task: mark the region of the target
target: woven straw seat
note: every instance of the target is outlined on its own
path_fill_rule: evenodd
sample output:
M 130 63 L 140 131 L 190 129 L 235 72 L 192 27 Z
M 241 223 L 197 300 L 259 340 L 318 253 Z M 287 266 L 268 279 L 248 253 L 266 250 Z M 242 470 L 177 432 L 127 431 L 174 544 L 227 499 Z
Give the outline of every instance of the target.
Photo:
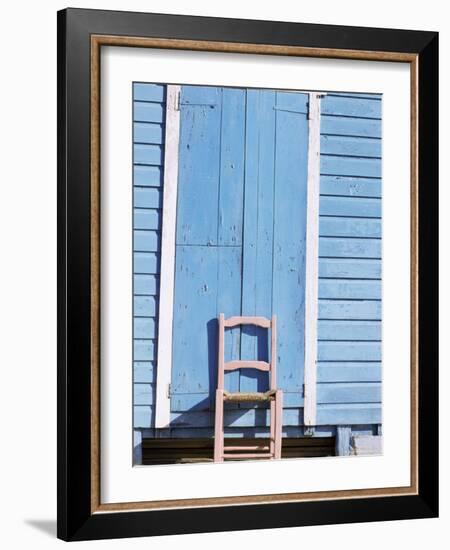
M 262 402 L 269 401 L 275 399 L 276 390 L 270 390 L 265 392 L 258 392 L 248 393 L 240 392 L 232 393 L 224 391 L 223 397 L 224 401 L 239 402 Z

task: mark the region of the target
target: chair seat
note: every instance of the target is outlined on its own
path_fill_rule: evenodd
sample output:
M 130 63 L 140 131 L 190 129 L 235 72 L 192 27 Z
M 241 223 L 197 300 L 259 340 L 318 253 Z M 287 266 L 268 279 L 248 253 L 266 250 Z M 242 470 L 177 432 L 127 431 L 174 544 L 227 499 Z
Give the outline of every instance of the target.
M 224 401 L 245 402 L 254 402 L 269 401 L 275 399 L 276 390 L 269 390 L 265 392 L 235 392 L 233 393 L 225 391 L 223 397 Z

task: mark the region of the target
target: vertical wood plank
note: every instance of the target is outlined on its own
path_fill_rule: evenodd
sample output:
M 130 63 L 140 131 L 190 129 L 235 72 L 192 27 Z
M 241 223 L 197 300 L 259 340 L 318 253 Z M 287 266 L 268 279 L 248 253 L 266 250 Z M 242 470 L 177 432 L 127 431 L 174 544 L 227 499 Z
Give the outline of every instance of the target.
M 223 409 L 223 390 L 217 388 L 216 392 L 215 409 L 215 426 L 214 449 L 214 462 L 223 462 L 224 444 L 224 437 L 223 416 L 224 418 Z
M 133 465 L 142 465 L 142 430 L 138 429 L 133 429 Z
M 205 399 L 209 407 L 210 387 L 210 379 L 216 380 L 217 366 L 217 344 L 218 340 L 217 313 L 217 285 L 218 251 L 217 247 L 177 245 L 173 322 L 173 344 L 172 393 L 185 396 L 199 394 L 198 401 Z
M 336 427 L 336 455 L 341 456 L 346 456 L 350 455 L 351 449 L 351 426 L 346 426 L 342 425 Z
M 223 246 L 242 245 L 243 209 L 244 177 L 245 116 L 246 90 L 230 88 L 222 88 L 222 95 L 220 166 L 220 182 L 218 211 L 218 233 L 217 244 Z M 207 206 L 213 209 L 213 204 Z
M 253 315 L 271 317 L 272 311 L 272 276 L 273 238 L 273 212 L 275 175 L 274 170 L 275 152 L 275 104 L 276 92 L 268 90 L 248 91 L 249 95 L 247 109 L 246 177 L 246 192 L 248 183 L 250 187 L 250 194 L 246 194 L 245 207 L 244 257 L 242 311 L 243 315 Z M 247 326 L 243 331 L 242 358 L 269 360 L 269 342 L 267 330 Z M 242 369 L 240 380 L 240 390 L 248 392 L 265 390 L 268 386 L 267 375 L 253 370 Z M 251 254 L 248 263 L 246 254 Z
M 257 217 L 255 213 L 258 197 L 258 175 L 259 141 L 260 137 L 258 121 L 260 102 L 260 90 L 247 90 L 246 115 L 245 164 L 243 239 L 242 294 L 242 315 L 255 315 L 256 309 L 256 280 L 257 240 Z M 253 359 L 255 355 L 255 336 L 256 332 L 254 327 L 247 327 L 241 331 L 241 358 Z M 240 387 L 243 392 L 245 388 L 244 374 L 240 372 Z
M 180 115 L 177 102 L 181 87 L 168 85 L 166 95 L 165 161 L 162 215 L 164 221 L 162 230 L 161 245 L 161 260 L 160 299 L 158 330 L 157 377 L 156 394 L 155 427 L 160 428 L 167 427 L 170 422 L 170 400 L 168 389 L 171 377 L 172 355 L 172 339 L 173 301 L 175 254 L 176 208 L 177 200 Z
M 220 170 L 220 177 L 218 211 L 218 230 L 217 243 L 219 247 L 217 313 L 224 312 L 227 317 L 241 313 L 242 242 L 243 218 L 244 176 L 245 128 L 246 90 L 233 88 L 222 88 L 222 95 Z M 239 358 L 240 342 L 240 326 L 226 331 L 225 346 L 226 361 Z M 230 391 L 239 391 L 239 371 L 225 373 L 225 387 Z
M 181 86 L 181 126 L 179 160 L 180 164 L 179 171 L 178 212 L 176 239 L 177 244 L 202 245 L 217 245 L 218 225 L 217 210 L 219 187 L 221 120 L 221 89 L 192 86 Z
M 281 109 L 276 111 L 276 160 L 275 175 L 276 179 L 274 209 L 273 302 L 273 312 L 277 314 L 278 363 L 277 376 L 277 386 L 287 392 L 297 394 L 301 400 L 304 378 L 304 343 L 305 267 L 306 211 L 308 158 L 307 160 L 308 128 L 307 115 L 304 113 Z M 293 99 L 292 95 L 303 95 L 277 91 L 277 105 Z
M 240 313 L 241 307 L 241 284 L 242 262 L 242 250 L 241 246 L 221 246 L 217 248 L 218 259 L 217 266 L 217 313 L 224 313 L 226 318 Z M 224 349 L 225 361 L 229 361 L 235 359 L 239 359 L 240 335 L 240 327 L 225 330 Z M 225 389 L 234 392 L 239 390 L 239 371 L 225 373 Z M 215 376 L 212 379 L 212 396 L 215 388 Z
M 218 210 L 221 156 L 222 89 L 214 87 L 182 86 L 180 103 L 181 113 L 179 176 L 177 214 L 174 317 L 173 322 L 172 402 L 173 410 L 184 412 L 192 409 L 208 411 L 212 405 L 217 377 L 218 328 L 217 324 L 218 264 Z
M 304 426 L 315 426 L 316 420 L 317 351 L 318 298 L 319 262 L 319 208 L 320 186 L 320 95 L 316 93 L 309 93 L 308 179 L 307 192 L 306 252 L 305 301 L 305 350 L 304 391 Z

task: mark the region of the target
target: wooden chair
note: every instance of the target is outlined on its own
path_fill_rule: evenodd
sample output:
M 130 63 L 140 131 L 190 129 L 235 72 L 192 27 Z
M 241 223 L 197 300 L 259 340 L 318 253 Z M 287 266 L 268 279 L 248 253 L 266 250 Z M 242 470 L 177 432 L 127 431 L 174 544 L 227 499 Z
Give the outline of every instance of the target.
M 274 314 L 271 320 L 264 317 L 236 316 L 225 319 L 221 312 L 218 320 L 219 324 L 218 339 L 218 378 L 216 394 L 214 453 L 214 462 L 222 462 L 226 459 L 235 458 L 264 458 L 277 459 L 281 458 L 282 420 L 282 391 L 277 389 L 276 384 L 276 318 Z M 236 446 L 225 446 L 224 429 L 224 402 L 270 402 L 270 440 L 268 445 Z M 271 330 L 271 358 L 270 363 L 263 361 L 232 360 L 228 362 L 224 361 L 225 328 L 231 328 L 242 325 L 251 325 Z M 269 376 L 269 390 L 265 392 L 246 393 L 242 392 L 229 393 L 224 387 L 224 371 L 231 371 L 242 368 L 258 370 L 268 372 Z

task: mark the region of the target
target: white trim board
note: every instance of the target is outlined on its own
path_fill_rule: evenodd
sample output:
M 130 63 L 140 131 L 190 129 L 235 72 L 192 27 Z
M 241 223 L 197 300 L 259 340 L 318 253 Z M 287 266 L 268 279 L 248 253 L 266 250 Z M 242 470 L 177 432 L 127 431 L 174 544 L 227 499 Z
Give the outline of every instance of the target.
M 166 113 L 163 196 L 162 215 L 160 290 L 159 305 L 157 366 L 156 389 L 155 418 L 155 428 L 167 428 L 170 424 L 170 387 L 172 364 L 172 335 L 174 288 L 176 221 L 178 176 L 179 133 L 180 125 L 180 117 L 179 102 L 180 86 L 174 85 L 167 85 L 166 98 Z
M 309 112 L 308 163 L 307 197 L 306 248 L 305 302 L 305 352 L 304 375 L 304 426 L 314 426 L 316 422 L 317 396 L 317 334 L 318 312 L 318 276 L 319 240 L 319 207 L 320 185 L 320 102 L 323 95 L 312 91 L 309 95 Z

